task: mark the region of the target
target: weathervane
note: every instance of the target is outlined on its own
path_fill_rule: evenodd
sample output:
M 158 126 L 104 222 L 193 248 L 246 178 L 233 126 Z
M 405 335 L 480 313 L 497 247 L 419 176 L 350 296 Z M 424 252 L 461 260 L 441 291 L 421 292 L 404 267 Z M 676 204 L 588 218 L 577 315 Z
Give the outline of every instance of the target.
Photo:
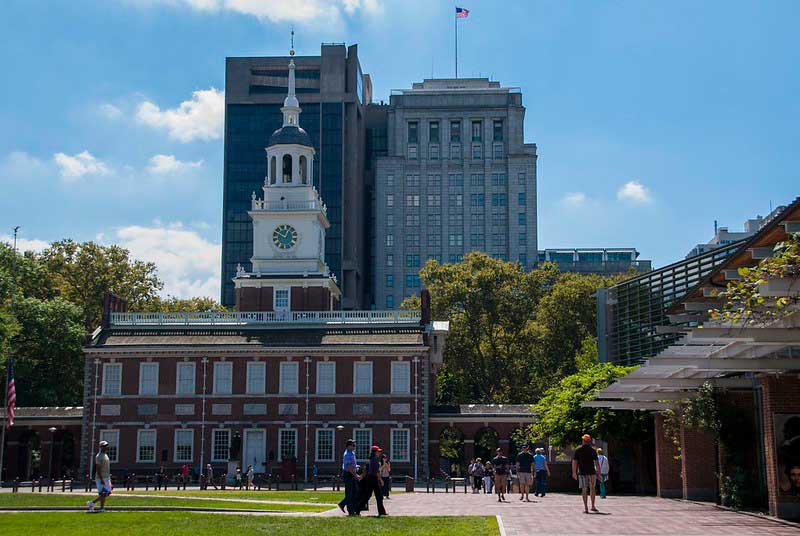
M 295 54 L 294 47 L 294 29 L 292 26 L 291 33 L 291 37 L 290 56 L 292 56 Z

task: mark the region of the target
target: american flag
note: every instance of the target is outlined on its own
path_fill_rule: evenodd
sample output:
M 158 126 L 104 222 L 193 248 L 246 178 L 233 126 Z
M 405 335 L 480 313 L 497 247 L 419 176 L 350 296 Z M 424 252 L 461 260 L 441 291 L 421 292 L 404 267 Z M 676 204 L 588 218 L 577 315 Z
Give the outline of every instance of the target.
M 8 372 L 7 395 L 7 406 L 6 410 L 7 424 L 10 428 L 14 424 L 16 397 L 13 362 L 9 358 L 8 363 Z
M 458 7 L 456 7 L 455 10 L 456 18 L 467 18 L 469 14 L 469 10 L 464 8 Z

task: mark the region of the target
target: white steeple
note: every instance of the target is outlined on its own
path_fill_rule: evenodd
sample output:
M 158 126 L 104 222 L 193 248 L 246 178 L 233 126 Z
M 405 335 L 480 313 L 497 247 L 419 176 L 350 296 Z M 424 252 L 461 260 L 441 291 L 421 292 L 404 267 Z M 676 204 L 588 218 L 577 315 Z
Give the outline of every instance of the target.
M 299 114 L 302 112 L 295 94 L 295 65 L 293 59 L 290 59 L 289 68 L 288 89 L 288 93 L 284 101 L 284 104 L 281 110 L 283 114 L 283 126 L 299 126 Z

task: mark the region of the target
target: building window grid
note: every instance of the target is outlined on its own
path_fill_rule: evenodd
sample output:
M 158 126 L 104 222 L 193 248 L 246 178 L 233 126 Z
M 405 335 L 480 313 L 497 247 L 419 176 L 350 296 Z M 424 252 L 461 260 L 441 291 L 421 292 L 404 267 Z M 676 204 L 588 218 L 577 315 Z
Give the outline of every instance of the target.
M 266 362 L 248 362 L 246 372 L 246 394 L 264 394 L 266 387 Z
M 107 363 L 103 365 L 103 383 L 102 394 L 106 396 L 121 396 L 122 370 L 122 363 Z
M 406 195 L 406 206 L 409 207 L 419 207 L 420 205 L 420 195 L 418 194 L 410 194 Z
M 390 456 L 392 461 L 399 462 L 406 462 L 410 461 L 410 430 L 405 428 L 391 430 L 391 435 Z
M 461 143 L 461 120 L 454 120 L 450 122 L 450 143 Z
M 391 361 L 391 394 L 410 394 L 411 390 L 410 362 L 406 361 Z
M 386 266 L 389 267 L 393 267 L 394 263 L 393 262 L 393 254 L 387 254 L 386 257 Z
M 218 462 L 227 462 L 230 457 L 230 446 L 231 432 L 227 429 L 214 429 L 212 433 L 212 456 L 211 461 Z
M 232 393 L 232 367 L 233 363 L 228 361 L 224 362 L 218 362 L 214 363 L 213 372 L 214 376 L 213 381 L 213 393 L 216 395 L 228 395 Z
M 372 443 L 372 429 L 368 428 L 354 428 L 353 437 L 356 443 L 355 453 L 357 461 L 365 462 L 368 460 Z
M 448 175 L 448 186 L 452 188 L 453 187 L 463 187 L 464 183 L 463 174 L 457 173 L 452 173 Z
M 156 463 L 156 430 L 152 429 L 137 430 L 137 463 Z
M 420 182 L 419 179 L 419 175 L 417 174 L 408 174 L 410 175 L 406 175 L 406 187 L 419 187 Z
M 354 362 L 353 375 L 354 394 L 372 394 L 373 384 L 373 363 L 368 361 Z
M 417 213 L 413 214 L 406 214 L 406 226 L 409 227 L 418 227 L 420 224 L 420 215 Z
M 335 433 L 335 429 L 321 428 L 316 429 L 316 436 L 315 461 L 320 462 L 331 462 L 335 461 L 334 445 Z
M 279 368 L 279 394 L 298 394 L 299 367 L 299 363 L 295 361 L 285 361 L 280 363 Z
M 140 363 L 139 370 L 139 395 L 143 395 L 145 396 L 158 394 L 159 364 L 154 362 L 146 362 Z
M 193 462 L 194 429 L 176 429 L 174 433 L 174 462 Z
M 280 462 L 286 459 L 296 459 L 297 455 L 297 430 L 290 428 L 279 429 L 278 444 L 278 461 Z
M 316 394 L 335 394 L 336 390 L 336 363 L 332 361 L 321 361 L 317 363 L 317 377 Z
M 389 214 L 386 215 L 386 225 L 387 227 L 391 227 L 394 226 L 394 214 L 389 213 Z
M 389 247 L 393 247 L 394 245 L 394 235 L 392 234 L 387 234 L 386 237 L 386 246 Z
M 406 268 L 420 268 L 420 254 L 410 254 L 406 256 Z
M 420 287 L 420 280 L 419 275 L 411 274 L 406 274 L 406 288 L 412 289 Z
M 386 197 L 386 206 L 389 207 L 393 207 L 394 205 L 394 194 L 387 194 Z
M 179 362 L 176 366 L 176 394 L 194 394 L 195 390 L 195 362 Z
M 387 274 L 386 277 L 386 282 L 385 286 L 388 288 L 392 288 L 394 285 L 394 275 L 392 274 Z

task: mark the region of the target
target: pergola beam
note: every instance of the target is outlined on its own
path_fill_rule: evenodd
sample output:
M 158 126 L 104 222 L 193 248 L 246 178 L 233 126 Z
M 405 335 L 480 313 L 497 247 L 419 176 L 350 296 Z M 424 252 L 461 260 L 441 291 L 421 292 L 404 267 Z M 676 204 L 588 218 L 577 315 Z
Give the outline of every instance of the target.
M 641 402 L 629 401 L 610 401 L 592 400 L 581 403 L 583 407 L 592 408 L 604 408 L 618 410 L 632 410 L 655 411 L 661 411 L 673 408 L 673 404 L 662 403 L 658 402 L 649 402 L 645 401 Z
M 621 385 L 647 385 L 657 387 L 666 387 L 690 389 L 697 388 L 708 382 L 723 388 L 751 388 L 754 381 L 750 378 L 665 378 L 640 377 L 625 377 L 616 382 Z
M 616 392 L 606 393 L 600 392 L 595 397 L 600 400 L 611 400 L 618 399 L 640 401 L 658 401 L 681 400 L 694 398 L 698 396 L 698 391 L 670 391 L 662 392 L 656 391 L 652 392 L 649 391 L 645 392 Z

